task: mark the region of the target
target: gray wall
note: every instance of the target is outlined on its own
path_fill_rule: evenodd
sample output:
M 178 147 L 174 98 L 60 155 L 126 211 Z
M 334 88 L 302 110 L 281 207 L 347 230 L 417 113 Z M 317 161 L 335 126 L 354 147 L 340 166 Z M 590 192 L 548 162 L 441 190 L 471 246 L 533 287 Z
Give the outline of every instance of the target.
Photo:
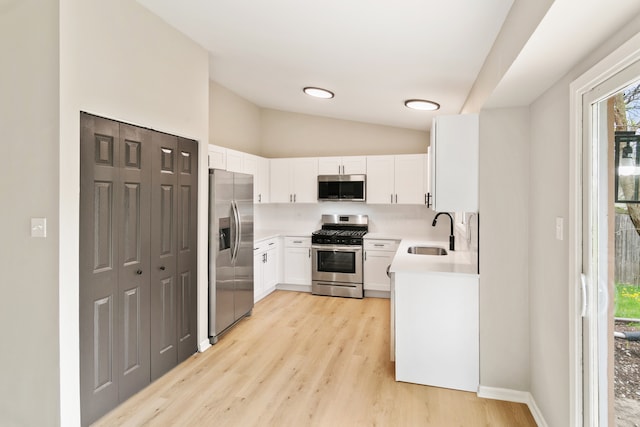
M 0 50 L 3 60 L 0 70 L 0 134 L 3 150 L 2 178 L 0 182 L 1 217 L 0 224 L 0 265 L 2 273 L 2 297 L 0 301 L 0 328 L 2 340 L 0 355 L 0 424 L 11 426 L 46 426 L 60 424 L 59 402 L 58 245 L 58 143 L 59 137 L 58 74 L 58 1 L 23 0 L 0 2 Z M 47 238 L 30 238 L 30 217 L 47 217 Z
M 480 257 L 480 386 L 523 391 L 529 391 L 528 252 L 529 187 L 529 111 L 527 107 L 505 109 L 483 110 L 480 115 L 480 168 L 479 173 Z
M 530 168 L 529 276 L 531 372 L 531 392 L 549 426 L 567 426 L 570 421 L 570 392 L 569 373 L 571 369 L 568 314 L 569 304 L 569 250 L 566 230 L 573 226 L 569 213 L 569 199 L 571 192 L 569 178 L 570 160 L 570 122 L 569 117 L 570 83 L 577 78 L 632 36 L 640 31 L 640 16 L 634 18 L 625 26 L 620 28 L 599 47 L 542 95 L 530 107 L 531 115 Z M 565 217 L 565 238 L 562 242 L 555 239 L 555 217 Z
M 394 154 L 404 154 L 425 153 L 429 144 L 429 132 L 421 131 L 314 116 L 269 109 L 263 109 L 262 113 L 261 142 L 263 154 L 267 157 L 289 157 Z
M 204 49 L 132 0 L 89 1 L 85 0 L 61 0 L 60 15 L 60 209 L 60 232 L 63 237 L 60 244 L 60 369 L 61 421 L 65 427 L 79 424 L 80 407 L 79 403 L 78 308 L 79 175 L 79 112 L 84 111 L 198 140 L 200 153 L 206 153 L 208 142 L 208 116 L 209 101 L 208 54 Z M 206 342 L 207 330 L 207 165 L 207 156 L 201 155 L 199 160 L 198 259 L 198 340 Z
M 209 143 L 257 155 L 262 155 L 261 138 L 261 109 L 257 106 L 224 87 L 213 81 L 209 80 Z

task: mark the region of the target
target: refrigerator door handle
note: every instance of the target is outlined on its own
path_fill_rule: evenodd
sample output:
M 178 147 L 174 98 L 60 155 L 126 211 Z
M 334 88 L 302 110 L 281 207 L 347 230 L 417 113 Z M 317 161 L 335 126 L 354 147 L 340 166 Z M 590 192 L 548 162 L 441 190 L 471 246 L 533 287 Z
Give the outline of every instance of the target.
M 235 203 L 232 199 L 230 209 L 230 235 L 231 233 L 230 240 L 230 246 L 231 264 L 235 264 L 235 260 L 237 237 L 238 233 L 236 216 L 235 211 Z
M 240 238 L 241 228 L 240 221 L 237 204 L 235 200 L 231 202 L 232 218 L 232 238 L 231 259 L 232 263 L 236 262 L 239 249 Z

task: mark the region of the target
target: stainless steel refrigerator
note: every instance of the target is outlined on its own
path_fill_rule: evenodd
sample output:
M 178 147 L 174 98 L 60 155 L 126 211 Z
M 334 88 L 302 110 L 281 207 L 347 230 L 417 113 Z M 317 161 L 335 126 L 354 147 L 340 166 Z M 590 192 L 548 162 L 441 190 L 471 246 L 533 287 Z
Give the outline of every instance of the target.
M 214 345 L 220 336 L 245 316 L 251 315 L 254 300 L 253 247 L 253 175 L 210 169 L 209 174 L 209 340 Z

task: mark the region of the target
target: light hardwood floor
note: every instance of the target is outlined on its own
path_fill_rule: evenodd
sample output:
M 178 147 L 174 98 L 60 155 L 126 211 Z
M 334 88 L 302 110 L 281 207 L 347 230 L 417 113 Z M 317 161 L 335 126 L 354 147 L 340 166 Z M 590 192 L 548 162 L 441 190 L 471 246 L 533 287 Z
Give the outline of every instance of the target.
M 376 298 L 356 299 L 314 296 L 305 293 L 276 291 L 255 305 L 252 316 L 242 321 L 209 350 L 193 356 L 96 422 L 94 426 L 397 426 L 492 426 L 536 426 L 535 422 L 526 405 L 478 398 L 472 393 L 398 382 L 394 381 L 394 364 L 389 361 L 389 300 Z

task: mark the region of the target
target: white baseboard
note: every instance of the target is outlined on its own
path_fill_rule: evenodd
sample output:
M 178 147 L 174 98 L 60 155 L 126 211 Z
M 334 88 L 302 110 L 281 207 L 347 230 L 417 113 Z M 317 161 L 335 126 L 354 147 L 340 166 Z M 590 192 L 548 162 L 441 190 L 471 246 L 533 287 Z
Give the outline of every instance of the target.
M 311 285 L 303 285 L 291 284 L 281 283 L 276 285 L 276 289 L 281 290 L 304 292 L 312 293 L 311 292 Z
M 209 339 L 205 339 L 207 340 L 201 341 L 198 345 L 198 352 L 202 353 L 203 352 L 207 350 L 207 349 L 211 347 L 211 343 L 210 343 Z
M 367 290 L 366 290 L 365 288 L 364 292 L 364 296 L 365 298 L 369 297 L 378 298 L 382 298 L 389 299 L 390 297 L 390 291 Z
M 526 404 L 528 407 L 538 427 L 548 427 L 546 422 L 531 393 L 527 392 L 508 389 L 490 387 L 480 386 L 477 393 L 478 397 Z

